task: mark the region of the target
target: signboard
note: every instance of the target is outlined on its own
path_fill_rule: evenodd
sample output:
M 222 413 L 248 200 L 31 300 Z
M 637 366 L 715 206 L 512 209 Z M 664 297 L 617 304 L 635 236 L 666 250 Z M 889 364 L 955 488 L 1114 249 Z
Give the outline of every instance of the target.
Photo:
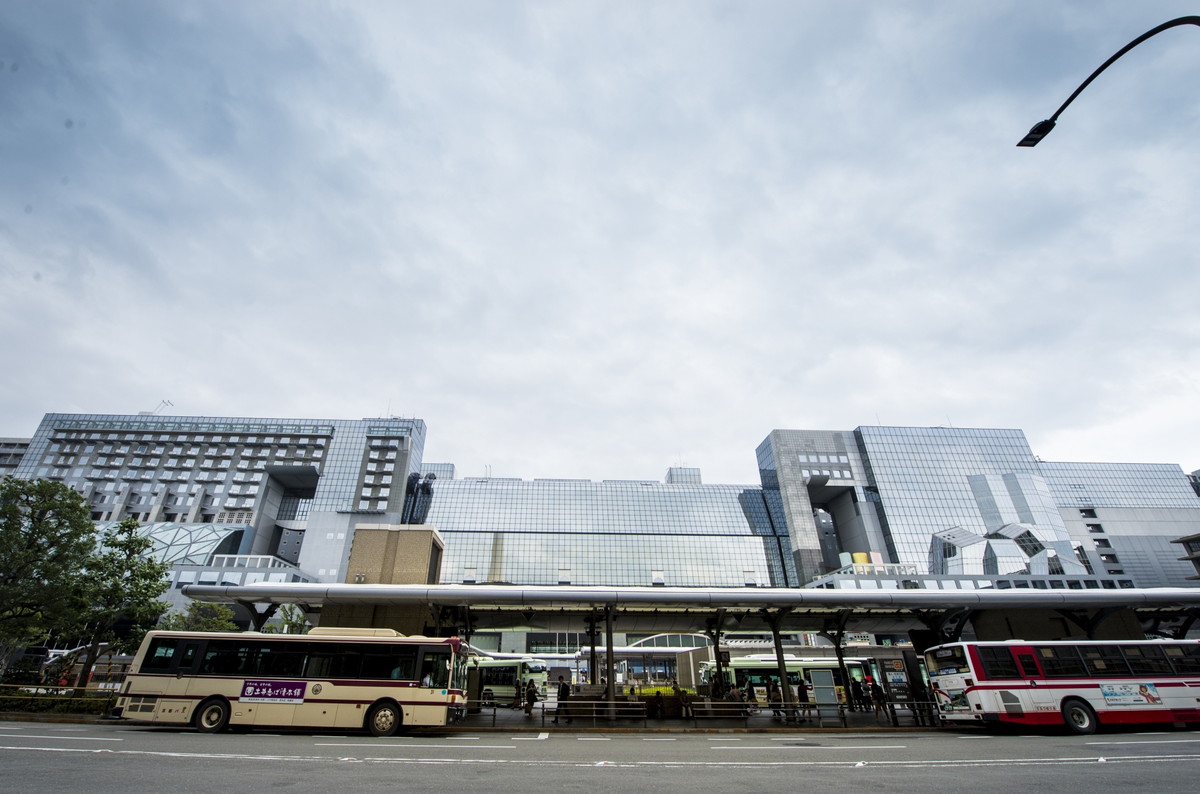
M 285 704 L 303 704 L 306 687 L 306 682 L 298 681 L 273 681 L 245 680 L 239 700 L 243 702 Z
M 1133 706 L 1162 705 L 1162 699 L 1158 693 L 1155 685 L 1147 683 L 1104 683 L 1099 685 L 1106 704 L 1113 706 Z

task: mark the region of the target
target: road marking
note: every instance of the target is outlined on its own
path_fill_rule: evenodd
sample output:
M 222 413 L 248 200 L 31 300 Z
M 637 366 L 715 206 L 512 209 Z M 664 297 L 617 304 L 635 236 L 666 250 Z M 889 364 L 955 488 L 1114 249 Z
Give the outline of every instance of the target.
M 787 750 L 791 749 L 822 750 L 864 750 L 887 749 L 906 749 L 907 745 L 862 745 L 832 746 L 810 745 L 802 747 L 772 746 L 742 746 L 715 746 L 709 749 L 718 750 Z
M 785 738 L 771 738 L 770 741 L 809 741 L 809 739 L 802 737 L 789 737 Z
M 47 735 L 21 734 L 23 735 L 8 737 L 14 739 L 51 739 L 79 741 L 123 742 L 123 738 L 82 737 L 55 735 Z
M 605 737 L 577 737 L 577 741 L 593 741 L 604 742 L 609 741 L 612 739 Z
M 468 748 L 461 745 L 447 744 L 401 744 L 377 742 L 367 742 L 365 743 L 315 743 L 315 746 L 342 747 L 371 747 L 381 749 L 450 749 L 515 749 L 515 745 L 472 745 Z
M 510 740 L 535 741 L 539 741 L 546 740 L 549 736 L 549 732 L 541 732 L 535 737 L 510 737 Z
M 99 748 L 95 749 L 18 746 L 0 746 L 0 751 L 122 755 L 167 758 L 210 759 L 231 761 L 244 760 L 259 763 L 266 761 L 282 762 L 291 768 L 304 763 L 326 764 L 333 761 L 398 765 L 475 765 L 569 768 L 595 768 L 599 762 L 541 760 L 529 761 L 463 758 L 402 758 L 380 757 L 349 758 L 307 755 L 288 755 L 217 753 L 195 753 Z M 1098 756 L 1070 757 L 1010 758 L 870 761 L 868 767 L 920 768 L 970 768 L 1004 766 L 1028 766 L 1097 764 Z M 833 767 L 844 768 L 848 760 L 739 761 L 690 761 L 600 762 L 605 766 L 631 768 L 654 766 L 658 767 L 699 768 Z M 1177 763 L 1181 761 L 1200 762 L 1200 754 L 1106 756 L 1107 763 Z
M 1087 742 L 1084 744 L 1093 745 L 1144 745 L 1163 744 L 1186 743 L 1200 743 L 1200 739 L 1177 739 L 1179 740 L 1119 741 L 1099 741 Z
M 673 742 L 678 740 L 675 738 L 662 738 L 642 737 L 642 741 L 653 742 Z

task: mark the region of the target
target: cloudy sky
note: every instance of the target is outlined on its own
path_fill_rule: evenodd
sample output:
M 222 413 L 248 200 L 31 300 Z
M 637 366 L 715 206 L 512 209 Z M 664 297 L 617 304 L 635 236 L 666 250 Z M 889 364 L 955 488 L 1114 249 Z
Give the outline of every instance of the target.
M 1151 27 L 1197 10 L 1194 2 L 1099 0 L 684 2 L 241 2 L 0 0 L 0 436 L 30 436 L 45 411 L 138 413 L 170 400 L 173 414 L 318 418 L 417 416 L 429 424 L 425 460 L 457 463 L 459 476 L 661 478 L 671 464 L 701 467 L 705 482 L 757 483 L 754 449 L 772 428 L 851 429 L 862 424 L 1019 427 L 1045 460 L 1169 462 L 1200 469 L 1200 266 L 1200 28 L 1176 27 L 1133 50 L 1086 90 L 1037 149 L 1013 145 L 1113 52 Z

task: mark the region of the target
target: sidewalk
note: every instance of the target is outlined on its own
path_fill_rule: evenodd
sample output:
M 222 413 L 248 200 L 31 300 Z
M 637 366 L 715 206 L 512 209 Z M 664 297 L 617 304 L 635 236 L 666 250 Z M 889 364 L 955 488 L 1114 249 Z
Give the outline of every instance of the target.
M 773 717 L 768 707 L 747 716 L 712 716 L 705 714 L 699 703 L 695 717 L 648 718 L 641 714 L 632 715 L 629 703 L 617 701 L 617 719 L 610 718 L 607 703 L 590 701 L 571 701 L 572 721 L 568 724 L 564 715 L 557 725 L 553 723 L 557 709 L 557 703 L 551 699 L 536 703 L 532 716 L 526 716 L 523 710 L 504 706 L 490 707 L 468 715 L 463 722 L 448 727 L 451 730 L 558 731 L 646 732 L 710 732 L 714 731 L 755 732 L 840 731 L 935 729 L 936 727 L 907 708 L 896 708 L 895 721 L 890 711 L 882 713 L 843 710 L 833 706 L 826 706 L 818 717 L 816 705 L 804 722 L 792 723 Z

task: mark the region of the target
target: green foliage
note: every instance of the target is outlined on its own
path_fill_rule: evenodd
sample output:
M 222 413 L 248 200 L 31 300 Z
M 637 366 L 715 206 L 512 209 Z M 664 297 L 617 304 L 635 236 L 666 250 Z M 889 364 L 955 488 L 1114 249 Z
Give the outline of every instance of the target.
M 150 555 L 153 544 L 149 538 L 139 534 L 139 521 L 130 518 L 108 528 L 103 535 L 100 545 L 87 560 L 77 593 L 78 607 L 73 635 L 80 638 L 88 648 L 78 684 L 83 684 L 103 644 L 119 652 L 132 652 L 140 643 L 142 636 L 169 607 L 158 599 L 168 587 L 166 577 L 170 565 L 156 560 Z M 117 633 L 118 622 L 128 626 L 127 631 Z
M 0 481 L 0 651 L 12 649 L 44 637 L 48 632 L 72 626 L 82 574 L 95 547 L 96 530 L 87 505 L 79 494 L 63 484 L 45 480 L 20 480 L 7 477 Z
M 270 623 L 263 627 L 263 633 L 305 634 L 310 626 L 302 609 L 294 604 L 282 604 L 276 614 L 278 622 Z
M 239 627 L 232 621 L 236 613 L 229 605 L 192 601 L 183 613 L 172 612 L 160 620 L 156 628 L 163 630 L 212 632 L 225 631 L 240 631 Z
M 85 692 L 68 688 L 48 687 L 26 687 L 6 686 L 0 688 L 0 712 L 72 714 L 83 714 L 98 715 L 110 713 L 115 703 L 115 695 L 108 693 Z

